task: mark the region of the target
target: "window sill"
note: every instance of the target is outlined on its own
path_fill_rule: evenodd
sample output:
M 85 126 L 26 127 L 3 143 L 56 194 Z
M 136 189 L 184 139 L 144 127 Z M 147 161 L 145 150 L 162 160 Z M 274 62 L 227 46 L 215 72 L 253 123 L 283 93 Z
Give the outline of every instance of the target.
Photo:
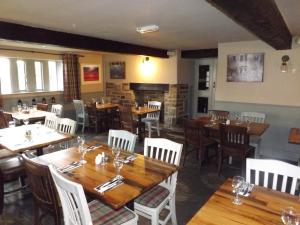
M 8 94 L 3 94 L 2 97 L 4 99 L 9 99 L 18 97 L 22 96 L 23 97 L 42 97 L 46 96 L 61 95 L 63 94 L 63 91 L 36 91 L 34 92 L 23 92 Z

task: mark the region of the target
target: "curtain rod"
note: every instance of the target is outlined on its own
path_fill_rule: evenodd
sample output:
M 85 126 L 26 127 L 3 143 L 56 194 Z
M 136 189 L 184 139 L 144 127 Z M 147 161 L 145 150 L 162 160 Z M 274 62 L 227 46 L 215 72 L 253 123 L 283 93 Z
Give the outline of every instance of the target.
M 24 52 L 35 53 L 47 54 L 52 55 L 59 55 L 61 56 L 65 54 L 54 53 L 50 53 L 37 51 L 26 50 L 14 49 L 4 48 L 0 48 L 0 50 L 16 51 Z M 75 54 L 79 57 L 83 57 L 85 56 L 81 55 Z

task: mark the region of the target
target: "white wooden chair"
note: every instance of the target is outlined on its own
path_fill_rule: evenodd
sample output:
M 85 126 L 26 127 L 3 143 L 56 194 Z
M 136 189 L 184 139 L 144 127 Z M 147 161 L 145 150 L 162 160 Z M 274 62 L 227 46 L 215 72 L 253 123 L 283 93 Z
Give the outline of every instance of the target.
M 109 131 L 108 140 L 108 145 L 111 147 L 118 147 L 122 149 L 126 150 L 130 152 L 134 152 L 137 136 L 137 135 L 125 130 L 114 130 L 110 129 Z
M 53 104 L 51 108 L 51 112 L 55 114 L 57 117 L 61 117 L 62 116 L 63 106 L 64 105 L 58 104 Z
M 288 192 L 294 196 L 297 184 L 300 180 L 300 167 L 284 162 L 276 160 L 262 159 L 255 159 L 247 158 L 246 165 L 246 181 L 258 185 L 262 175 L 264 179 L 263 180 L 263 186 L 268 187 L 269 182 L 272 181 L 271 189 L 277 190 L 278 182 L 281 182 L 281 187 L 280 192 Z M 254 182 L 252 182 L 251 177 L 251 171 L 255 171 Z M 291 185 L 287 185 L 289 176 L 291 180 Z M 278 179 L 278 176 L 283 176 L 283 179 Z M 263 171 L 263 175 L 261 174 L 259 173 Z M 274 177 L 271 179 L 272 175 Z
M 173 225 L 177 224 L 176 212 L 175 201 L 175 194 L 177 179 L 177 172 L 176 172 L 168 178 L 163 182 L 142 195 L 135 200 L 134 205 L 134 209 L 137 214 L 145 217 L 151 220 L 151 225 L 165 224 L 171 219 Z M 183 145 L 166 139 L 160 138 L 145 138 L 144 151 L 144 156 L 150 157 L 172 164 L 179 166 L 182 150 Z M 163 221 L 159 219 L 159 214 L 163 209 L 167 209 L 169 212 Z
M 49 127 L 47 128 L 55 129 L 56 131 L 58 124 L 58 122 L 59 118 L 53 114 L 54 115 L 47 115 L 45 118 L 44 126 Z
M 143 122 L 146 124 L 146 128 L 148 131 L 149 137 L 151 137 L 151 135 L 152 129 L 156 129 L 158 137 L 159 136 L 160 136 L 159 120 L 160 116 L 160 111 L 159 112 L 151 113 L 147 113 L 147 114 L 146 118 L 143 118 L 142 121 Z M 160 110 L 161 108 L 161 102 L 155 101 L 148 101 L 148 107 L 151 108 L 158 109 Z
M 82 127 L 82 132 L 83 134 L 86 124 L 87 126 L 88 120 L 88 116 L 86 112 L 85 113 L 85 109 L 84 104 L 82 100 L 73 100 L 74 107 L 76 112 L 76 117 L 77 125 L 81 125 Z
M 264 113 L 252 112 L 241 112 L 241 121 L 260 123 L 264 123 L 265 121 L 266 116 Z M 255 151 L 255 158 L 260 158 L 260 151 L 261 137 L 253 135 L 251 135 L 250 138 L 250 145 L 254 146 L 256 150 Z
M 109 224 L 109 221 L 112 220 L 117 224 L 132 225 L 137 225 L 137 215 L 133 212 L 125 207 L 118 210 L 115 210 L 100 202 L 101 201 L 94 200 L 88 203 L 87 202 L 82 185 L 71 181 L 65 178 L 57 172 L 55 168 L 51 165 L 49 165 L 49 168 L 58 192 L 60 200 L 62 205 L 64 220 L 65 225 L 92 225 Z
M 73 120 L 68 118 L 61 118 L 58 120 L 57 131 L 61 133 L 74 135 L 76 130 L 76 121 Z

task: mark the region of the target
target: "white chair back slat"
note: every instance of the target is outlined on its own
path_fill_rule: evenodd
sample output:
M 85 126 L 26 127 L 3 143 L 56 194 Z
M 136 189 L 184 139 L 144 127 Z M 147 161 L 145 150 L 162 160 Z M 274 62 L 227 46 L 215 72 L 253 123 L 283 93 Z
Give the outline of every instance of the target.
M 59 104 L 53 104 L 51 108 L 51 112 L 53 113 L 58 117 L 62 117 L 63 105 Z
M 118 147 L 122 149 L 130 152 L 134 152 L 135 147 L 136 143 L 137 135 L 125 130 L 115 130 L 111 129 L 109 130 L 108 141 L 108 145 L 111 147 Z
M 179 166 L 181 154 L 182 152 L 182 146 L 184 145 L 168 140 L 169 139 L 157 138 L 145 138 L 144 149 L 144 156 L 150 157 L 153 158 L 172 164 Z M 177 172 L 175 172 L 175 173 L 162 183 L 160 184 L 163 186 L 169 189 L 171 193 L 175 193 L 177 180 Z M 154 155 L 154 151 L 156 151 L 155 153 Z
M 265 121 L 266 115 L 264 113 L 252 112 L 241 112 L 241 119 L 242 121 L 246 121 L 260 123 L 264 123 Z
M 90 213 L 84 193 L 84 191 L 81 185 L 74 182 L 70 181 L 59 174 L 53 166 L 49 164 L 49 168 L 54 181 L 61 201 L 63 212 L 64 217 L 64 221 L 66 225 L 91 225 L 92 221 Z
M 157 101 L 148 101 L 148 106 L 149 108 L 158 109 L 160 110 L 161 108 L 161 102 Z M 154 113 L 148 113 L 146 117 L 147 118 L 156 119 L 154 120 L 159 120 L 160 114 L 160 112 L 156 112 Z
M 300 167 L 284 162 L 276 160 L 259 159 L 255 159 L 247 158 L 246 167 L 246 181 L 250 183 L 251 175 L 251 171 L 255 170 L 255 184 L 259 186 L 259 181 L 261 177 L 259 177 L 260 173 L 263 173 L 263 179 L 264 179 L 263 186 L 267 188 L 270 181 L 269 178 L 271 174 L 273 176 L 272 189 L 276 190 L 278 186 L 281 187 L 280 192 L 286 192 L 289 190 L 289 194 L 295 195 L 297 183 L 300 181 Z M 278 179 L 278 175 L 282 177 L 282 179 Z
M 58 132 L 66 134 L 74 135 L 76 130 L 76 121 L 73 120 L 68 118 L 63 118 L 59 119 L 57 128 Z
M 45 118 L 44 126 L 49 127 L 47 128 L 55 129 L 56 131 L 58 124 L 59 118 L 57 117 L 53 114 L 54 115 L 47 115 Z

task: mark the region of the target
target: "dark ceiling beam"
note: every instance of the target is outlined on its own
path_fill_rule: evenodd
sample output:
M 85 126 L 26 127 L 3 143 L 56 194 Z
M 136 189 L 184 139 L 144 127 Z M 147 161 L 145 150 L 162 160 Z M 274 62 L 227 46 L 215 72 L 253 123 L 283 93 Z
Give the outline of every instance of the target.
M 218 49 L 200 49 L 198 50 L 185 50 L 181 51 L 181 58 L 214 58 L 218 57 Z
M 164 58 L 168 58 L 167 50 L 137 45 L 114 41 L 91 37 L 87 36 L 56 31 L 28 26 L 12 23 L 0 21 L 0 38 L 11 40 L 21 41 L 34 43 L 55 45 L 60 46 L 79 49 L 89 50 L 96 51 L 111 52 L 129 54 L 134 54 L 151 56 Z
M 277 6 L 274 0 L 205 0 L 239 24 L 251 32 L 262 40 L 278 50 L 289 49 L 291 48 L 292 36 Z

